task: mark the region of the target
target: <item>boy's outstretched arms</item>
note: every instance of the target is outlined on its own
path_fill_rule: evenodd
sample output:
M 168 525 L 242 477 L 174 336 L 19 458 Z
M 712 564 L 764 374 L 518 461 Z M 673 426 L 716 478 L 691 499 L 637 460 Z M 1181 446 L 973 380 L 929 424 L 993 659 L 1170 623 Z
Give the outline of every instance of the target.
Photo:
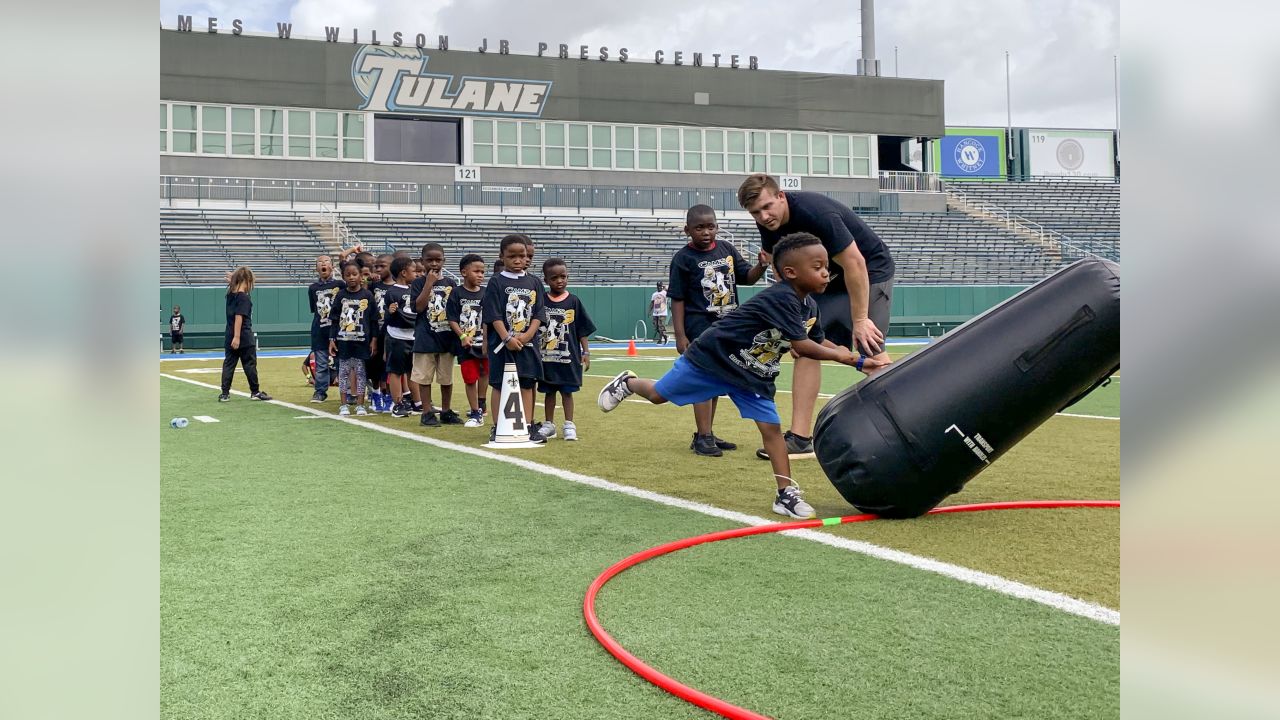
M 861 357 L 862 365 L 858 366 L 860 356 L 849 349 L 826 340 L 820 344 L 806 338 L 801 340 L 792 341 L 792 349 L 797 356 L 821 360 L 829 360 L 856 367 L 865 372 L 879 369 L 890 364 L 890 361 L 878 361 L 871 357 Z

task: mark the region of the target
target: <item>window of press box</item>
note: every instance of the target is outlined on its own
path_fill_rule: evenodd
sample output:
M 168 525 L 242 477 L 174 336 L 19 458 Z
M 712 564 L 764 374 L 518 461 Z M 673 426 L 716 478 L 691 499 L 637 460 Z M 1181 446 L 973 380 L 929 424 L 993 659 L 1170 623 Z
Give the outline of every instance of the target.
M 461 134 L 460 121 L 376 115 L 374 119 L 374 152 L 376 161 L 426 163 L 458 164 L 460 160 Z

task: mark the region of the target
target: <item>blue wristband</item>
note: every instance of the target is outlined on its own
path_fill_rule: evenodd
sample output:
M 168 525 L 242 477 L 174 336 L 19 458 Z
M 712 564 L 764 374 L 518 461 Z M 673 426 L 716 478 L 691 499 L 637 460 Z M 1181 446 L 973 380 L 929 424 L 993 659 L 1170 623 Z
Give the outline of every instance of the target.
M 855 370 L 862 371 L 865 359 L 865 356 L 859 355 L 859 356 L 855 364 Z

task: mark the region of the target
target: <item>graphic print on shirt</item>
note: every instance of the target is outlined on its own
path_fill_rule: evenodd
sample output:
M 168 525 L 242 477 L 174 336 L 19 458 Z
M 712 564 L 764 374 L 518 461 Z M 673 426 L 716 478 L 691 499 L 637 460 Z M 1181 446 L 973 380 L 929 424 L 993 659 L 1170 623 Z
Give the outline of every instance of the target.
M 722 258 L 700 262 L 699 266 L 704 271 L 700 283 L 701 287 L 709 312 L 721 317 L 736 307 L 734 300 L 734 269 L 732 256 L 727 256 Z
M 338 321 L 338 327 L 337 340 L 342 341 L 361 342 L 365 341 L 364 314 L 367 310 L 369 304 L 367 299 L 352 299 L 344 298 L 341 303 Z
M 171 332 L 176 333 L 181 332 L 182 328 L 182 316 L 176 315 L 171 317 Z
M 458 323 L 463 333 L 460 340 L 462 347 L 478 348 L 482 347 L 483 339 L 481 332 L 481 299 L 475 299 L 461 298 L 460 303 L 461 308 Z
M 332 309 L 332 302 L 337 293 L 339 288 L 328 289 L 316 291 L 316 313 L 319 320 L 320 327 L 328 327 L 330 323 L 330 316 Z
M 546 307 L 547 324 L 543 330 L 542 341 L 542 358 L 544 363 L 572 363 L 572 354 L 569 343 L 576 341 L 576 335 L 573 330 L 575 315 L 575 309 Z
M 378 326 L 385 325 L 386 303 L 385 299 L 387 292 L 387 288 L 379 286 L 373 288 L 372 292 L 374 297 L 374 303 L 378 312 Z
M 505 313 L 508 329 L 514 333 L 523 333 L 531 326 L 533 311 L 537 301 L 537 291 L 531 289 L 518 287 L 506 287 L 507 299 Z
M 791 342 L 782 337 L 782 332 L 777 328 L 770 328 L 756 334 L 753 338 L 751 347 L 739 350 L 737 354 L 729 357 L 730 361 L 764 378 L 777 377 L 781 358 L 791 350 Z M 804 324 L 806 335 L 817 321 L 817 317 L 806 319 Z
M 433 287 L 427 310 L 427 320 L 433 332 L 450 332 L 446 313 L 447 301 L 453 289 L 452 285 L 451 286 Z

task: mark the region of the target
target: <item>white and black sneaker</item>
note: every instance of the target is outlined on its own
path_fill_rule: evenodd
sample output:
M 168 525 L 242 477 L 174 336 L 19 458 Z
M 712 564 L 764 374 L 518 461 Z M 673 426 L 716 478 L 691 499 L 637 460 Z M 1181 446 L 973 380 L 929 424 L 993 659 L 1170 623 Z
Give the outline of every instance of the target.
M 607 413 L 613 410 L 625 399 L 634 393 L 626 386 L 629 379 L 637 377 L 635 373 L 629 370 L 624 370 L 607 383 L 598 395 L 598 404 L 602 411 Z
M 529 425 L 529 441 L 533 443 L 541 445 L 546 444 L 547 440 L 547 436 L 543 434 L 542 429 L 540 425 Z
M 778 514 L 798 519 L 807 519 L 816 517 L 815 510 L 801 498 L 801 489 L 794 484 L 778 490 L 773 506 L 773 511 Z
M 553 438 L 557 436 L 557 429 L 555 423 L 550 421 L 543 421 L 541 424 L 540 431 L 544 438 L 549 439 Z

